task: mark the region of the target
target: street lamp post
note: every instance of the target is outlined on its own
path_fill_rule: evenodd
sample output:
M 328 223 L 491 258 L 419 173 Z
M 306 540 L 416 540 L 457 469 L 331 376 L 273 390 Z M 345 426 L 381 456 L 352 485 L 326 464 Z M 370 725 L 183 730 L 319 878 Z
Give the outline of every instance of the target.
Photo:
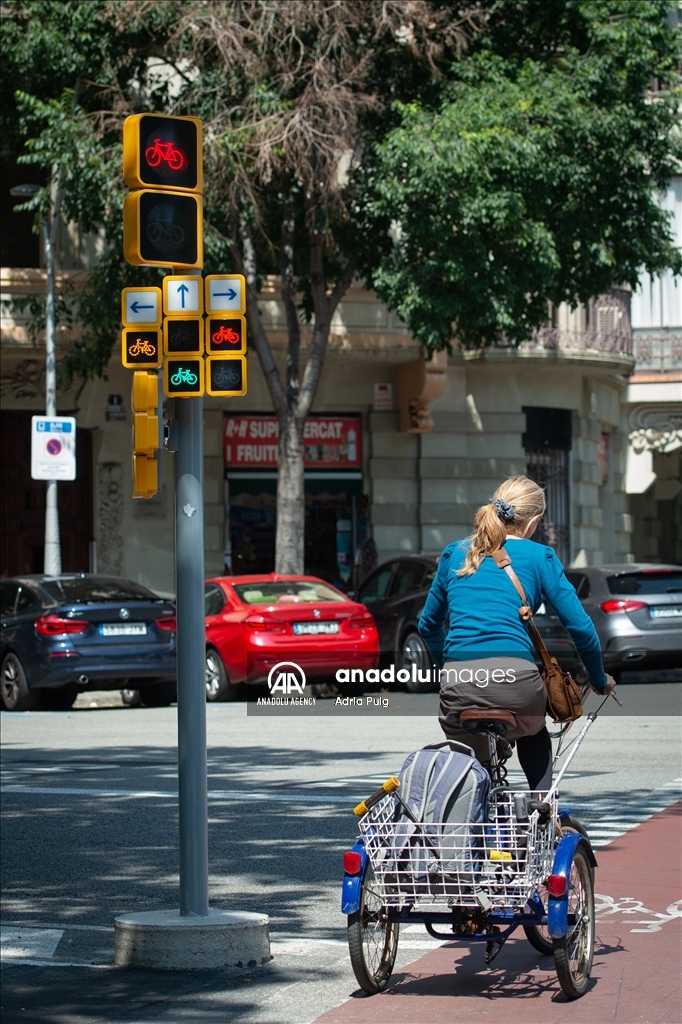
M 56 393 L 55 316 L 55 280 L 54 251 L 57 228 L 57 219 L 63 190 L 59 188 L 50 225 L 46 216 L 41 216 L 41 231 L 43 240 L 47 280 L 46 285 L 46 416 L 53 417 L 57 416 Z M 57 480 L 47 480 L 46 485 L 46 502 L 44 564 L 44 574 L 50 576 L 55 576 L 61 574 L 61 555 L 59 525 Z M 26 200 L 36 195 L 42 188 L 37 184 L 21 184 L 10 189 L 10 194 L 14 197 Z

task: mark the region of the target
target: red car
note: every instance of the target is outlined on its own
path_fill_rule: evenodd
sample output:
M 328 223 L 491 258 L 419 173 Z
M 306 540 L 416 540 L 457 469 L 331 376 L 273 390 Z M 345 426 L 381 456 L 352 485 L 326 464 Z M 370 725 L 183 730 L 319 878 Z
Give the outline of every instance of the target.
M 338 668 L 356 668 L 366 671 L 378 664 L 379 641 L 374 619 L 364 606 L 352 600 L 323 580 L 309 576 L 282 576 L 274 574 L 220 577 L 205 582 L 206 629 L 206 680 L 208 701 L 236 700 L 239 684 L 246 683 L 266 683 L 271 669 L 280 662 L 294 662 L 302 668 L 308 681 L 320 681 L 331 678 Z

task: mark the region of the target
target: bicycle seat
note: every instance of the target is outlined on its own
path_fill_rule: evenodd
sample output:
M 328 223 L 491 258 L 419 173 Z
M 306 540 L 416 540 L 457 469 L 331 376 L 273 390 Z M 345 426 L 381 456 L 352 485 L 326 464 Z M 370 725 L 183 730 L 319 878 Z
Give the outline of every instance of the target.
M 508 728 L 513 728 L 517 725 L 515 715 L 508 710 L 500 709 L 467 708 L 459 713 L 459 722 L 467 731 L 472 732 L 487 730 L 501 736 L 505 734 Z

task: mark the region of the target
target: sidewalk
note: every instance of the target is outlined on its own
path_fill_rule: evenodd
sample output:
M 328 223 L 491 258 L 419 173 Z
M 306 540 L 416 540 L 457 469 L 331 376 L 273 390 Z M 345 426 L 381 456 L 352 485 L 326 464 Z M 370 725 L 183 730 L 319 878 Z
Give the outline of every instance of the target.
M 484 967 L 484 946 L 454 943 L 430 952 L 393 976 L 386 992 L 369 998 L 358 990 L 349 1000 L 318 1018 L 315 1024 L 500 1024 L 661 1024 L 678 1024 L 682 1019 L 682 998 L 680 988 L 680 913 L 680 826 L 682 822 L 682 802 L 678 802 L 597 851 L 596 889 L 597 927 L 591 987 L 582 999 L 570 1003 L 562 993 L 551 960 L 538 954 L 523 937 L 510 939 L 491 968 Z

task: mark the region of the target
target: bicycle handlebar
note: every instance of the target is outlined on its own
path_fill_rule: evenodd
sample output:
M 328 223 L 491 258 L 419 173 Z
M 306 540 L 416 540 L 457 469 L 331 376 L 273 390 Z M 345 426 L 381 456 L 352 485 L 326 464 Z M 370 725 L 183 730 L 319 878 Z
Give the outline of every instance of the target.
M 400 781 L 397 777 L 393 776 L 383 783 L 380 789 L 379 789 L 364 801 L 357 805 L 354 809 L 354 814 L 358 817 L 362 817 L 373 806 L 388 794 L 394 791 L 400 787 Z

